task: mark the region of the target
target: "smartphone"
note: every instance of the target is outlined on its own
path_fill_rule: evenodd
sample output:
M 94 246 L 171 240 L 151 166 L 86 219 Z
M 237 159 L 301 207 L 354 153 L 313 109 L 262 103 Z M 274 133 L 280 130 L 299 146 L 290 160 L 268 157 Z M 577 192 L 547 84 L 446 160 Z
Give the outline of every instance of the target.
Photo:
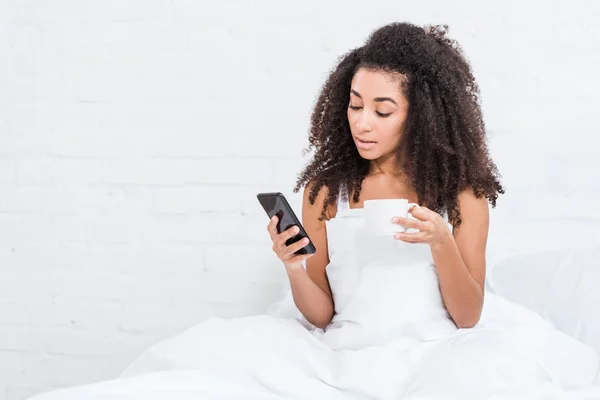
M 312 254 L 316 252 L 316 248 L 304 229 L 300 221 L 295 214 L 284 195 L 278 192 L 273 192 L 269 193 L 261 193 L 257 194 L 258 200 L 269 217 L 278 216 L 277 232 L 280 233 L 294 226 L 298 226 L 300 232 L 286 241 L 286 247 L 305 237 L 309 239 L 309 243 L 304 247 L 295 252 L 295 254 Z

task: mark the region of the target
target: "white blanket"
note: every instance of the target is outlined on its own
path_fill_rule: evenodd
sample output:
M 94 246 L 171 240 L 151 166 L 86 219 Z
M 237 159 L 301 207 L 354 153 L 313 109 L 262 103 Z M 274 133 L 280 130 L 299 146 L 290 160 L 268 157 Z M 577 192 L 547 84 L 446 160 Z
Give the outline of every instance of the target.
M 542 318 L 524 308 L 487 293 L 481 321 L 475 329 L 457 329 L 445 310 L 429 248 L 365 235 L 359 211 L 346 210 L 327 224 L 330 263 L 327 270 L 336 307 L 334 319 L 326 330 L 315 329 L 300 317 L 295 307 L 280 307 L 275 314 L 225 320 L 217 318 L 208 319 L 179 335 L 149 348 L 115 380 L 41 395 L 34 400 L 70 400 L 227 399 L 510 399 L 565 399 L 576 390 L 587 390 L 598 374 L 600 358 L 595 350 L 554 329 Z
M 393 341 L 382 346 L 367 347 L 356 350 L 332 350 L 318 337 L 323 335 L 312 333 L 297 319 L 281 319 L 266 315 L 229 320 L 210 318 L 183 333 L 149 348 L 118 379 L 44 394 L 33 398 L 37 400 L 138 400 L 169 399 L 174 400 L 203 399 L 444 399 L 585 399 L 600 398 L 600 386 L 595 391 L 587 387 L 598 371 L 598 355 L 589 348 L 549 328 L 543 320 L 526 310 L 490 295 L 487 299 L 484 317 L 477 329 L 459 331 L 450 338 L 418 344 L 412 339 Z M 587 388 L 578 396 L 569 392 L 578 388 Z
M 421 340 L 411 333 L 391 339 L 382 337 L 380 346 L 373 342 L 376 335 L 366 335 L 363 330 L 351 324 L 326 332 L 316 329 L 307 329 L 307 323 L 299 318 L 285 318 L 282 306 L 277 316 L 265 315 L 227 320 L 216 318 L 206 320 L 179 335 L 150 347 L 115 380 L 38 395 L 31 400 L 136 400 L 169 399 L 173 400 L 202 399 L 514 399 L 587 399 L 600 398 L 600 386 L 596 390 L 587 387 L 597 374 L 599 366 L 598 354 L 592 349 L 551 328 L 542 318 L 526 309 L 487 293 L 482 321 L 475 329 L 459 330 L 441 339 Z M 366 337 L 372 343 L 362 346 Z M 366 316 L 354 316 L 358 321 Z

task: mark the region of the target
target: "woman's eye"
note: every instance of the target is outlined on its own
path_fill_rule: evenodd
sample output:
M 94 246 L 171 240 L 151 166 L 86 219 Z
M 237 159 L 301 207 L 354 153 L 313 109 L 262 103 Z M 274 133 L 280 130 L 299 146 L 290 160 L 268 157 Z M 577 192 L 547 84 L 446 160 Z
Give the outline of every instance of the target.
M 376 111 L 376 114 L 381 117 L 384 118 L 385 118 L 391 115 L 393 113 L 383 113 Z M 355 106 L 350 104 L 349 107 L 350 109 L 354 110 L 358 110 L 364 108 L 360 106 Z

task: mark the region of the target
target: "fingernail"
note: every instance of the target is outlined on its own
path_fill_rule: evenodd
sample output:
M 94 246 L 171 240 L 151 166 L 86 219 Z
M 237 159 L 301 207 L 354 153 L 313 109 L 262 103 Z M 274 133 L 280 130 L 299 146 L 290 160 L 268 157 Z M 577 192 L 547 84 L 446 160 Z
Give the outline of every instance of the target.
M 309 243 L 308 242 L 308 240 L 309 239 L 306 238 L 302 239 L 302 243 L 305 244 Z
M 299 232 L 299 228 L 298 227 L 294 227 L 292 232 L 294 233 L 298 233 Z

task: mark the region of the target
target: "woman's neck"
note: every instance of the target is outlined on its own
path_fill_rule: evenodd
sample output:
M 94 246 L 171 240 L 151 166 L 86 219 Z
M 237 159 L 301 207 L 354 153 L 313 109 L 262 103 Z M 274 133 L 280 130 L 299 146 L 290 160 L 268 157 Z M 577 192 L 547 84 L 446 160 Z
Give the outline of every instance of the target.
M 383 175 L 393 177 L 399 177 L 403 176 L 403 175 L 397 164 L 395 157 L 391 156 L 387 157 L 383 156 L 375 160 L 371 160 L 370 162 L 368 175 L 372 176 L 377 175 Z

